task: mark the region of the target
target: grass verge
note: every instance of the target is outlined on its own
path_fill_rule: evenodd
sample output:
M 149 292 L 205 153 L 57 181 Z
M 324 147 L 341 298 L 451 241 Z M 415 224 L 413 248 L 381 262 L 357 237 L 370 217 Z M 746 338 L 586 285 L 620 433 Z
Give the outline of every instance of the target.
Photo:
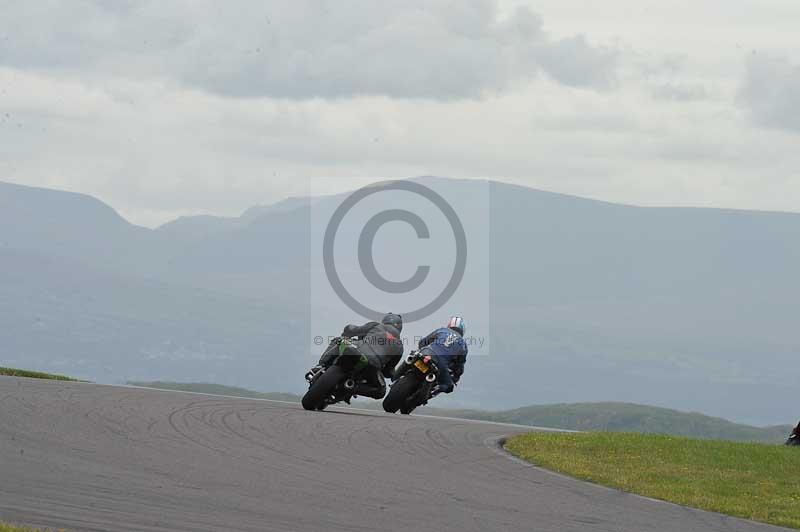
M 46 530 L 28 527 L 11 525 L 2 523 L 0 523 L 0 532 L 47 532 Z M 64 529 L 59 529 L 59 532 L 64 532 Z
M 506 449 L 515 455 L 536 465 L 581 479 L 630 492 L 683 505 L 777 525 L 800 529 L 800 449 L 783 446 L 694 439 L 662 435 L 600 432 L 596 433 L 566 434 L 534 433 L 513 437 L 506 442 Z
M 79 382 L 77 379 L 61 375 L 17 369 L 13 368 L 0 367 L 0 375 L 5 376 L 20 377 L 44 379 Z M 1 529 L 0 527 L 0 532 L 6 532 Z

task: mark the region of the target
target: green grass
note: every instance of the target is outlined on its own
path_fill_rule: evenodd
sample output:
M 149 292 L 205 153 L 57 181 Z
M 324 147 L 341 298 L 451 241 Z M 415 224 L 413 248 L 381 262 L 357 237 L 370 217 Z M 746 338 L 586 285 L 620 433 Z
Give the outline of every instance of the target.
M 630 492 L 683 505 L 782 526 L 800 528 L 800 449 L 775 445 L 694 439 L 662 435 L 600 432 L 575 434 L 534 433 L 517 436 L 506 441 L 506 449 L 517 456 L 542 467 L 588 481 Z
M 79 382 L 77 379 L 61 375 L 18 369 L 12 368 L 0 367 L 0 375 L 5 376 L 19 377 L 43 379 Z M 4 532 L 1 528 L 0 532 Z
M 28 527 L 11 525 L 2 523 L 0 523 L 0 532 L 47 532 L 46 530 Z M 58 529 L 62 532 L 63 532 L 63 529 Z

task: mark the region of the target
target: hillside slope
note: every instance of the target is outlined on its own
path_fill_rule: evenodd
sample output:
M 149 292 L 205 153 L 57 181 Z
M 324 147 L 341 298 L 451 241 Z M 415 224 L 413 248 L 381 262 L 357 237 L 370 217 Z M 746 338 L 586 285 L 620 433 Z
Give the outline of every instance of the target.
M 473 357 L 457 397 L 443 400 L 444 405 L 499 409 L 527 402 L 540 404 L 606 401 L 659 404 L 682 410 L 698 409 L 722 417 L 755 424 L 791 422 L 796 418 L 796 384 L 800 378 L 800 338 L 795 332 L 800 306 L 800 239 L 800 214 L 709 209 L 640 208 L 585 199 L 500 183 L 490 183 L 490 248 L 483 273 L 491 290 L 490 301 L 468 301 L 440 312 L 466 315 L 473 335 L 490 337 L 491 355 Z M 155 231 L 133 226 L 95 198 L 6 184 L 0 188 L 0 250 L 4 255 L 0 281 L 0 343 L 6 347 L 5 357 L 26 368 L 31 356 L 59 361 L 58 370 L 93 380 L 190 378 L 233 385 L 303 391 L 302 369 L 319 353 L 308 351 L 309 326 L 322 335 L 335 334 L 345 322 L 362 319 L 348 314 L 335 323 L 308 323 L 315 300 L 310 292 L 310 204 L 299 200 L 252 210 L 237 223 L 200 217 Z M 486 191 L 486 183 L 423 177 L 422 182 L 446 193 L 449 203 L 457 206 Z M 390 246 L 380 265 L 408 259 L 408 246 Z M 341 198 L 315 198 L 314 209 L 332 209 Z M 409 337 L 429 333 L 427 324 L 407 324 Z M 445 258 L 434 253 L 426 257 L 434 267 L 447 267 Z M 376 196 L 375 209 L 397 207 Z M 341 236 L 337 242 L 358 242 L 358 234 Z M 81 282 L 67 287 L 72 276 Z
M 757 427 L 735 423 L 724 419 L 693 412 L 691 413 L 645 405 L 624 403 L 579 403 L 573 404 L 538 405 L 497 412 L 462 412 L 455 415 L 479 419 L 535 426 L 543 426 L 573 430 L 652 433 L 699 438 L 772 443 L 783 443 L 791 431 L 791 426 Z

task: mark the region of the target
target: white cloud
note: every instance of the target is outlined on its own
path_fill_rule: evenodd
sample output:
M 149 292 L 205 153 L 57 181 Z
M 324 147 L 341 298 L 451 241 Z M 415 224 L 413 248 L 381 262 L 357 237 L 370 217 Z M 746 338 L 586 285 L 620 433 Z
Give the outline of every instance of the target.
M 681 12 L 633 10 L 623 2 L 609 2 L 603 10 L 581 11 L 579 0 L 547 0 L 537 5 L 543 18 L 511 4 L 497 11 L 492 2 L 418 4 L 415 10 L 402 3 L 313 3 L 259 3 L 237 11 L 218 3 L 21 3 L 14 5 L 14 23 L 0 39 L 0 119 L 0 180 L 75 190 L 99 196 L 137 222 L 153 225 L 183 213 L 237 214 L 252 204 L 269 202 L 306 191 L 306 177 L 331 176 L 333 191 L 367 179 L 431 174 L 458 177 L 491 177 L 556 191 L 636 204 L 683 205 L 798 210 L 800 154 L 790 118 L 794 69 L 785 61 L 749 67 L 777 83 L 748 87 L 743 94 L 758 94 L 759 103 L 740 94 L 743 59 L 756 45 L 779 51 L 796 33 L 780 21 L 777 34 L 762 32 L 766 15 L 760 14 L 752 34 L 747 17 L 685 26 L 688 3 Z M 697 45 L 710 34 L 720 41 L 717 47 Z M 618 13 L 629 13 L 630 23 L 621 24 Z M 776 128 L 755 127 L 752 118 Z M 258 48 L 274 41 L 273 49 Z

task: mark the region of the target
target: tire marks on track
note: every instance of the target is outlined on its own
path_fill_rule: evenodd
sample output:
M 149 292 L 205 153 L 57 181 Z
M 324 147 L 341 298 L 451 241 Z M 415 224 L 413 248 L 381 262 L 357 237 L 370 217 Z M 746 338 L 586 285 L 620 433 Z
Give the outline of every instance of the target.
M 608 531 L 623 532 L 764 532 L 771 527 L 663 504 L 572 480 L 508 458 L 496 445 L 496 439 L 525 429 L 492 424 L 333 409 L 328 412 L 305 412 L 298 405 L 118 387 L 0 378 L 0 520 L 23 522 L 42 527 L 88 530 L 217 532 L 221 530 L 286 532 L 383 530 L 387 532 L 427 529 L 462 532 L 535 530 L 546 532 Z

